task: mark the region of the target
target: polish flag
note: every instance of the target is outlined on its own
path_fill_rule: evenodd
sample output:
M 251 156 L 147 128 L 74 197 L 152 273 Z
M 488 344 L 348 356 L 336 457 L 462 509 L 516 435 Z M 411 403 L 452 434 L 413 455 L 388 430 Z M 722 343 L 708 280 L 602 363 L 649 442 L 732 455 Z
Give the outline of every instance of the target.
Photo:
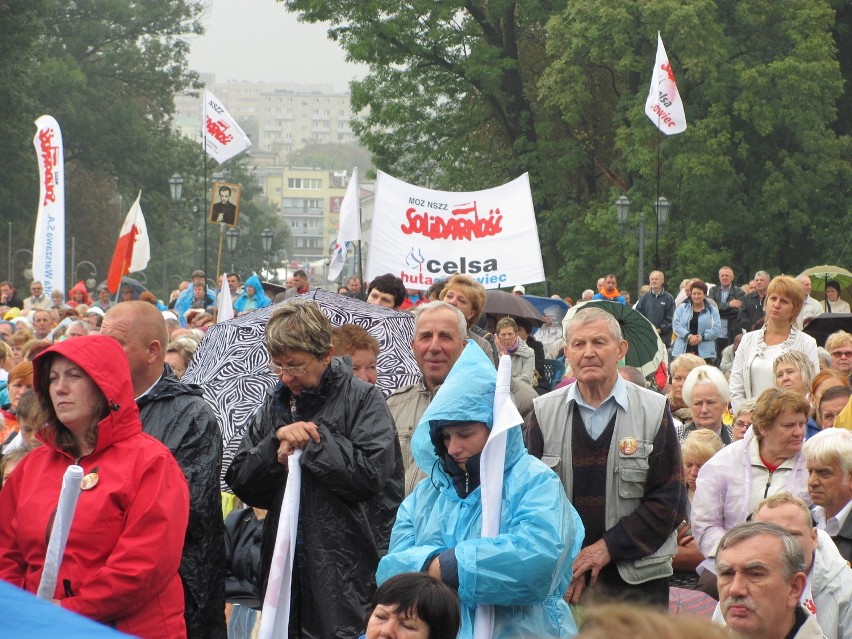
M 121 284 L 121 278 L 131 272 L 141 271 L 145 269 L 150 258 L 150 243 L 146 225 L 140 205 L 141 189 L 127 216 L 122 227 L 109 270 L 107 286 L 111 293 L 116 294 Z
M 328 271 L 328 281 L 335 281 L 341 273 L 347 257 L 348 250 L 353 242 L 360 241 L 359 189 L 358 168 L 355 167 L 340 208 L 338 237 L 333 252 Z

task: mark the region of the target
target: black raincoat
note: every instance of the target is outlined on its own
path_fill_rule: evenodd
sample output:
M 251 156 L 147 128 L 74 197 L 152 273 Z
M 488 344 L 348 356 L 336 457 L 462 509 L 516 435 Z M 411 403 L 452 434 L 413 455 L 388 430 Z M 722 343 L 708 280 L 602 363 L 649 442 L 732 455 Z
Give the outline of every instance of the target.
M 170 367 L 165 365 L 164 374 L 151 390 L 137 401 L 144 432 L 161 441 L 173 454 L 187 480 L 190 496 L 189 521 L 179 571 L 184 588 L 185 612 L 188 639 L 225 639 L 227 635 L 224 617 L 226 568 L 223 520 L 219 479 L 222 460 L 222 436 L 214 414 L 203 399 L 201 387 L 182 383 L 174 376 Z
M 263 532 L 263 593 L 266 587 L 287 476 L 287 465 L 277 462 L 278 441 L 274 432 L 281 426 L 298 421 L 312 421 L 317 425 L 322 442 L 308 442 L 301 457 L 302 477 L 297 544 L 293 580 L 289 637 L 317 639 L 358 637 L 364 630 L 365 617 L 375 588 L 375 574 L 380 556 L 386 552 L 392 523 L 403 494 L 403 466 L 392 418 L 379 389 L 353 376 L 349 364 L 335 356 L 316 391 L 303 391 L 295 402 L 296 416 L 290 410 L 290 391 L 280 383 L 270 390 L 262 405 L 250 423 L 225 479 L 240 499 L 252 506 L 268 509 Z

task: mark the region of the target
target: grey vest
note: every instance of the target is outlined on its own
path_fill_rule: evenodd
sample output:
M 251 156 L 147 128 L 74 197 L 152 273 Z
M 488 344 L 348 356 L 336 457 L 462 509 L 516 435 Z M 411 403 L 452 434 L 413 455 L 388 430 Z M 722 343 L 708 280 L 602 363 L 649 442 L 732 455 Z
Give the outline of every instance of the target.
M 605 524 L 607 530 L 636 509 L 644 495 L 653 441 L 663 420 L 666 397 L 627 382 L 629 412 L 617 407 L 615 425 L 607 461 Z M 573 417 L 574 403 L 568 404 L 566 398 L 570 385 L 534 399 L 534 410 L 544 441 L 542 461 L 559 475 L 569 499 L 573 493 L 572 440 L 569 432 Z M 633 585 L 672 575 L 672 560 L 677 548 L 675 531 L 657 551 L 643 558 L 617 562 L 618 571 L 624 581 Z M 631 453 L 631 447 L 619 445 L 629 438 L 635 440 L 636 451 Z

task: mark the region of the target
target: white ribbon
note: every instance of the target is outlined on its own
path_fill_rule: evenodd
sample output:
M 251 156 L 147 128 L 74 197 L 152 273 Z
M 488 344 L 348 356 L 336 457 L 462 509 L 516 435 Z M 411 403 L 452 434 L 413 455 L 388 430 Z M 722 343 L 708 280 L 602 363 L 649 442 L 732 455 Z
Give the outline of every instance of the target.
M 303 449 L 295 449 L 288 459 L 288 474 L 278 526 L 266 592 L 263 604 L 258 639 L 288 638 L 291 593 L 291 584 L 299 515 L 301 480 L 301 472 L 300 459 Z

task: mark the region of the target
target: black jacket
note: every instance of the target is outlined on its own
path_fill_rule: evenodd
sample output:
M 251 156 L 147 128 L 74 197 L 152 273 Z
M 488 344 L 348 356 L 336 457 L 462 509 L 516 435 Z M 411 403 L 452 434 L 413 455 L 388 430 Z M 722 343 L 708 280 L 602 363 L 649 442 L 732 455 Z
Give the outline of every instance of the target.
M 656 328 L 660 329 L 660 336 L 662 340 L 667 347 L 671 345 L 673 315 L 675 308 L 675 301 L 671 294 L 662 289 L 660 293 L 656 294 L 652 291 L 649 291 L 640 298 L 635 309 L 648 319 Z
M 753 330 L 753 324 L 764 317 L 764 312 L 763 303 L 760 299 L 759 295 L 756 291 L 748 294 L 743 297 L 743 303 L 738 312 L 736 332 L 749 331 Z
M 848 515 L 843 527 L 839 531 L 838 535 L 832 538 L 844 559 L 848 562 L 852 562 L 852 515 Z
M 188 639 L 224 639 L 226 635 L 224 615 L 225 591 L 225 561 L 224 528 L 219 481 L 223 446 L 222 436 L 214 414 L 203 399 L 200 387 L 182 383 L 174 376 L 170 367 L 165 365 L 164 374 L 151 390 L 137 401 L 144 432 L 156 438 L 169 448 L 187 479 L 190 493 L 190 515 L 179 572 L 184 586 L 185 612 Z
M 732 284 L 727 298 L 725 302 L 721 301 L 722 286 L 718 284 L 709 292 L 708 297 L 716 303 L 720 318 L 727 321 L 727 328 L 728 334 L 724 336 L 720 335 L 720 338 L 725 337 L 729 342 L 732 341 L 738 330 L 738 317 L 740 309 L 731 307 L 729 301 L 736 300 L 743 300 L 745 295 L 742 289 Z M 717 355 L 721 356 L 721 352 Z
M 312 421 L 318 426 L 321 443 L 308 442 L 301 457 L 302 479 L 300 498 L 298 536 L 292 584 L 290 637 L 325 639 L 335 637 L 350 639 L 363 633 L 365 617 L 375 590 L 375 574 L 380 556 L 386 552 L 396 510 L 403 497 L 403 465 L 393 420 L 379 389 L 353 376 L 350 367 L 343 359 L 334 357 L 316 392 L 303 391 L 295 400 L 296 414 L 290 411 L 291 392 L 280 383 L 271 389 L 247 428 L 233 462 L 226 473 L 226 481 L 238 497 L 251 506 L 268 509 L 262 541 L 262 597 L 266 587 L 287 477 L 287 466 L 277 461 L 278 442 L 275 429 L 296 421 Z
M 227 562 L 226 600 L 257 609 L 261 608 L 260 591 L 262 562 L 261 557 L 261 546 L 264 520 L 259 520 L 251 506 L 230 512 L 225 520 L 225 542 Z

